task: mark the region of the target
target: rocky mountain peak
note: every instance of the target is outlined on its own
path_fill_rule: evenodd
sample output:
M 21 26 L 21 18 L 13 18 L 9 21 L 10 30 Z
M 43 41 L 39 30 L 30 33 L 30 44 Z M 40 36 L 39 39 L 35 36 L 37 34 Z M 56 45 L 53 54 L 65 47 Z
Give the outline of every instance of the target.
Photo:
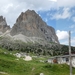
M 0 16 L 0 25 L 7 25 L 5 18 L 2 17 L 4 16 Z
M 24 13 L 27 15 L 37 15 L 37 13 L 33 10 L 29 10 L 29 9 Z
M 39 18 L 39 21 L 41 19 L 42 20 L 39 16 L 34 10 L 29 10 L 29 8 L 26 12 L 22 12 L 21 15 L 17 18 L 16 22 L 19 22 L 29 20 L 27 21 L 32 20 L 33 21 L 34 20 L 38 18 Z
M 17 18 L 16 22 L 13 27 L 10 33 L 12 36 L 20 34 L 22 34 L 28 37 L 34 37 L 41 38 L 46 41 L 50 42 L 54 42 L 58 43 L 58 39 L 56 35 L 55 31 L 53 27 L 47 25 L 37 13 L 33 10 L 27 10 L 26 12 L 22 12 L 20 16 Z
M 10 29 L 10 26 L 7 25 L 6 20 L 3 16 L 0 16 L 0 33 L 3 33 Z
M 0 16 L 0 22 L 3 21 L 5 21 L 5 17 L 4 19 L 3 16 Z

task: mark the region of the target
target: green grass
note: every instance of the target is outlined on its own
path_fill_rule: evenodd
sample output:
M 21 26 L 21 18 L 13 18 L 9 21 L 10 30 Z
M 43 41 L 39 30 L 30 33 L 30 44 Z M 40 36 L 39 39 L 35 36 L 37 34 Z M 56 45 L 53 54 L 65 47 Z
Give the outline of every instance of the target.
M 20 60 L 15 60 L 18 58 L 12 55 L 10 55 L 10 52 L 5 50 L 0 49 L 0 72 L 4 72 L 8 74 L 5 74 L 0 74 L 1 75 L 8 75 L 9 74 L 10 75 L 40 75 L 40 73 L 44 73 L 44 75 L 69 75 L 69 66 L 65 64 L 59 65 L 61 64 L 52 64 L 39 62 L 39 60 L 45 60 L 46 58 L 41 57 L 43 58 L 33 58 L 33 60 L 31 61 L 25 61 L 20 58 L 18 59 Z M 73 68 L 73 75 L 75 74 L 75 68 Z M 4 54 L 5 51 L 9 53 L 8 54 Z

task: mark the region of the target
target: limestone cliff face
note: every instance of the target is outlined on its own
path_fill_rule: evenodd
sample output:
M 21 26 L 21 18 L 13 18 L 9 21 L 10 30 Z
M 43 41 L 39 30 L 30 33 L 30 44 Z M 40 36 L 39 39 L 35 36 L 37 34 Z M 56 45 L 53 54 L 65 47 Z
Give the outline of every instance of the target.
M 7 25 L 5 18 L 2 17 L 4 16 L 0 16 L 0 33 L 3 33 L 10 29 L 10 26 Z
M 10 33 L 12 36 L 19 35 L 17 34 L 22 34 L 28 37 L 36 37 L 44 39 L 45 41 L 59 43 L 58 39 L 55 32 L 54 28 L 52 28 L 52 27 L 47 25 L 41 18 L 34 10 L 27 10 L 26 12 L 22 12 L 20 16 L 17 18 L 16 22 L 13 27 Z

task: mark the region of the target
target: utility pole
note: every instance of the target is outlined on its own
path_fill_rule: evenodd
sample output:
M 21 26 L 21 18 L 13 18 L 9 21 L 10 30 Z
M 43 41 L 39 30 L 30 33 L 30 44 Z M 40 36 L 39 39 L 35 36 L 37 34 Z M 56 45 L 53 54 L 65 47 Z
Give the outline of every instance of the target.
M 72 75 L 72 62 L 71 59 L 72 61 L 71 54 L 71 32 L 69 30 L 69 56 L 70 68 L 70 75 Z

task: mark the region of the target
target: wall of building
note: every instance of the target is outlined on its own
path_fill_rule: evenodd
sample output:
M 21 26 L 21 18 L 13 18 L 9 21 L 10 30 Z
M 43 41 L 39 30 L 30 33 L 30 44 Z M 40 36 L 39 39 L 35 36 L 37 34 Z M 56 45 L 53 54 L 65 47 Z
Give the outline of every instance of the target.
M 57 59 L 57 63 L 60 64 L 65 64 L 65 63 L 69 65 L 70 64 L 69 61 L 69 57 L 56 57 L 58 58 L 54 58 L 48 59 L 48 63 L 55 63 L 54 60 L 55 59 Z M 73 56 L 72 59 L 72 66 L 75 67 L 75 56 Z

